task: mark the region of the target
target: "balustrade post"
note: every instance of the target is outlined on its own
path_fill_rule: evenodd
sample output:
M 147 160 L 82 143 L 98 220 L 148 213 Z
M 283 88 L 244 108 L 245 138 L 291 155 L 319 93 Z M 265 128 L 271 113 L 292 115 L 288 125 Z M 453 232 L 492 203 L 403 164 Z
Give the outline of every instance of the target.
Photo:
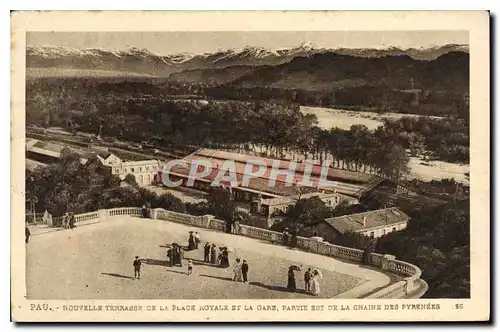
M 210 228 L 211 220 L 215 218 L 215 216 L 208 214 L 201 216 L 201 226 L 205 228 Z
M 415 287 L 415 280 L 410 277 L 405 279 L 406 281 L 406 295 L 407 295 L 415 290 L 418 287 Z
M 393 255 L 386 254 L 382 256 L 381 261 L 381 270 L 388 271 L 386 270 L 390 270 L 391 266 L 391 263 L 395 260 L 395 256 Z
M 323 242 L 323 238 L 321 237 L 316 236 L 314 237 L 309 238 L 308 245 L 309 243 L 308 248 L 309 250 L 315 252 L 319 252 L 319 244 Z
M 166 216 L 165 215 L 166 210 L 162 208 L 156 208 L 154 213 L 154 219 L 162 219 Z
M 99 209 L 101 210 L 98 210 L 99 222 L 105 221 L 109 215 L 109 214 L 108 210 L 103 209 Z

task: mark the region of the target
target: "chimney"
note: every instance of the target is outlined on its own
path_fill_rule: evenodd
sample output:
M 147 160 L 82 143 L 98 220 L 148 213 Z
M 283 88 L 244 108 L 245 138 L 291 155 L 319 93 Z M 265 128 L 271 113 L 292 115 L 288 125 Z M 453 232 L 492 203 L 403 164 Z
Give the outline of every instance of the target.
M 363 216 L 363 220 L 362 223 L 365 228 L 366 225 L 366 216 Z

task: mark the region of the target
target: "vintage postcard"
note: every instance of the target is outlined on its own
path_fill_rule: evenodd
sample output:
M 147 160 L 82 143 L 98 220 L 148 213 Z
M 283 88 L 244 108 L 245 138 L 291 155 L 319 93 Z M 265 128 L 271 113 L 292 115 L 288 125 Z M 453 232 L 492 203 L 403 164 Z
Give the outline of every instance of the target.
M 490 319 L 490 221 L 489 12 L 12 12 L 12 98 L 11 107 L 12 201 L 11 240 L 12 320 L 19 322 L 274 322 L 485 321 Z

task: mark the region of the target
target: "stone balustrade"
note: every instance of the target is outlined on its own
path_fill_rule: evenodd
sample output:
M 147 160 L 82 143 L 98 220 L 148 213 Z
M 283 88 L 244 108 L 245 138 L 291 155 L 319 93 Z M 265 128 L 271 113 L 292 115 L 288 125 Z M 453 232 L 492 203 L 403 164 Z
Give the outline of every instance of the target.
M 75 216 L 75 220 L 77 224 L 78 225 L 82 225 L 94 223 L 99 222 L 100 218 L 100 215 L 98 211 L 97 212 L 93 212 L 76 215 Z
M 408 297 L 417 298 L 422 296 L 428 289 L 427 283 L 421 279 L 421 270 L 415 265 L 395 259 L 394 255 L 384 255 L 372 252 L 370 259 L 371 265 L 399 276 L 403 279 L 380 290 L 366 297 L 376 299 L 404 298 Z M 345 247 L 324 242 L 321 238 L 311 238 L 297 237 L 297 247 L 304 250 L 358 263 L 363 262 L 363 251 L 358 249 Z M 154 219 L 165 220 L 205 228 L 213 229 L 221 231 L 225 231 L 225 222 L 217 219 L 210 215 L 196 216 L 166 210 L 161 208 L 150 209 L 150 216 Z M 141 208 L 131 207 L 123 207 L 75 215 L 77 226 L 105 221 L 108 217 L 119 216 L 141 216 Z M 269 230 L 246 225 L 240 225 L 239 235 L 265 240 L 274 243 L 283 243 L 283 234 Z

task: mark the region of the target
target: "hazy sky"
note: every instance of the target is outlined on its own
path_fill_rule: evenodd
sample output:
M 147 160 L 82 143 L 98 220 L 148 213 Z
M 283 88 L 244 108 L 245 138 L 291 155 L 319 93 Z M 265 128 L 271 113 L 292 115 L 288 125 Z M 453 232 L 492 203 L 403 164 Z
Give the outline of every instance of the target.
M 303 43 L 310 43 L 316 47 L 335 48 L 339 47 L 362 48 L 382 48 L 392 46 L 403 48 L 416 47 L 414 48 L 427 47 L 451 43 L 460 44 L 468 44 L 468 31 L 417 31 L 393 32 L 377 31 L 363 32 L 359 31 L 295 32 L 243 32 L 229 31 L 227 32 L 31 32 L 27 33 L 27 46 L 62 46 L 76 48 L 100 48 L 108 50 L 121 50 L 132 47 L 145 48 L 155 53 L 166 54 L 186 52 L 197 54 L 207 52 L 213 52 L 219 49 L 238 49 L 248 46 L 258 46 L 273 50 L 283 48 L 295 47 Z

